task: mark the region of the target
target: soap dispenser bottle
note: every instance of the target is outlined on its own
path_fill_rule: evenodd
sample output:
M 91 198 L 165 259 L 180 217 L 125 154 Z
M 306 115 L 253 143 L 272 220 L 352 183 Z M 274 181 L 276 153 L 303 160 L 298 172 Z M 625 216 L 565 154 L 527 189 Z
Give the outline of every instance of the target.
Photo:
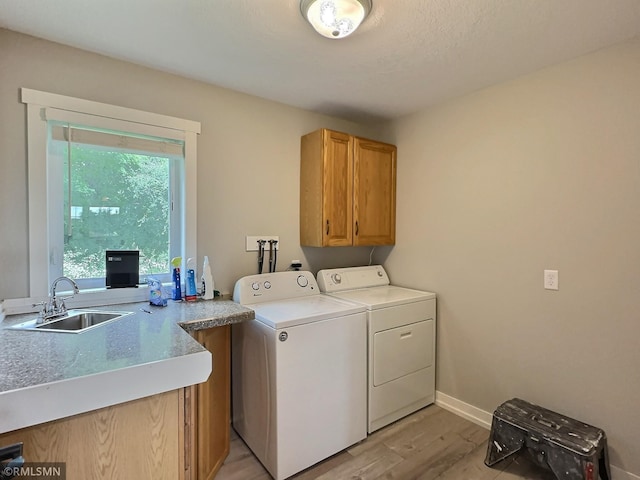
M 171 260 L 171 264 L 173 268 L 172 280 L 173 284 L 172 295 L 172 299 L 175 301 L 181 301 L 182 299 L 181 285 L 180 270 L 180 266 L 182 262 L 182 257 L 176 257 Z
M 202 285 L 202 298 L 205 300 L 210 300 L 214 298 L 214 283 L 211 269 L 208 256 L 204 257 L 203 271 L 201 279 Z
M 186 292 L 185 299 L 188 301 L 197 301 L 197 293 L 195 283 L 195 270 L 193 266 L 193 259 L 189 258 L 187 262 L 187 269 Z

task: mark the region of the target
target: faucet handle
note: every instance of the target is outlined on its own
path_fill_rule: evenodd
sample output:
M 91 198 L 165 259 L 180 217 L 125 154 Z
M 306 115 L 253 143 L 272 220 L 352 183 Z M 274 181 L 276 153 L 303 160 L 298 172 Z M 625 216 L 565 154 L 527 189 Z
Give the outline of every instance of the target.
M 67 311 L 67 307 L 64 303 L 64 301 L 74 297 L 75 295 L 72 294 L 67 297 L 58 297 L 58 301 L 61 303 L 58 303 L 58 308 L 60 311 L 60 313 L 63 313 Z
M 58 302 L 59 302 L 56 307 L 57 313 L 59 314 L 63 314 L 67 312 L 67 308 L 65 302 L 65 300 L 73 297 L 73 295 L 70 296 L 57 298 Z
M 42 302 L 33 303 L 32 306 L 33 307 L 41 306 L 40 310 L 38 314 L 38 319 L 37 323 L 41 323 L 44 318 L 46 314 L 46 307 L 47 303 L 46 301 L 42 301 Z

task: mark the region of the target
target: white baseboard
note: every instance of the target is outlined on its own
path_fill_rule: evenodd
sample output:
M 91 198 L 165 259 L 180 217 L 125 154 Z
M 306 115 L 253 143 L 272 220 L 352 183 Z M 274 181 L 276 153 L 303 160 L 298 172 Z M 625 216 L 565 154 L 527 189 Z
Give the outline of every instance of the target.
M 467 403 L 436 390 L 436 397 L 435 401 L 436 405 L 468 420 L 478 425 L 487 429 L 491 429 L 492 416 L 493 416 L 492 412 L 487 412 Z
M 640 476 L 633 474 L 613 465 L 610 465 L 611 471 L 612 480 L 640 480 Z
M 466 419 L 478 425 L 487 429 L 491 428 L 493 413 L 482 410 L 474 406 L 436 390 L 435 404 L 440 407 Z M 640 480 L 640 476 L 630 473 L 619 467 L 610 465 L 612 480 Z

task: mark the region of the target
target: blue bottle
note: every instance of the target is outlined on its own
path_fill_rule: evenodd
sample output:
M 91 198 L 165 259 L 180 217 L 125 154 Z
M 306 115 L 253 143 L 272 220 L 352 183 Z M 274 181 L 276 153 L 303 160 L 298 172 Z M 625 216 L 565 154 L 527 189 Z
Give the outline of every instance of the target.
M 189 258 L 187 262 L 187 271 L 186 288 L 186 292 L 185 299 L 188 301 L 197 301 L 197 293 L 195 281 L 195 272 L 194 268 L 190 268 L 193 262 L 193 259 Z
M 187 275 L 186 292 L 185 299 L 188 301 L 194 301 L 197 299 L 197 295 L 195 283 L 195 273 L 194 269 L 187 269 Z
M 182 299 L 181 288 L 181 284 L 180 271 L 179 267 L 173 267 L 173 275 L 172 279 L 173 283 L 172 295 L 172 299 L 176 301 L 181 301 Z
M 172 293 L 172 300 L 177 301 L 182 301 L 181 284 L 180 271 L 181 257 L 176 257 L 171 260 L 171 264 L 173 267 L 172 280 L 173 284 Z

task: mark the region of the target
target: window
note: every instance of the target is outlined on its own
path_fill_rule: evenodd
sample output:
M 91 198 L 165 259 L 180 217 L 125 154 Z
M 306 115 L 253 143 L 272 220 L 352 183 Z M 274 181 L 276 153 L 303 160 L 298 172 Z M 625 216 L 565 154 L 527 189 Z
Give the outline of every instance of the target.
M 48 121 L 48 160 L 51 170 L 49 188 L 62 194 L 62 206 L 59 201 L 50 208 L 49 218 L 57 225 L 62 225 L 62 230 L 56 228 L 50 242 L 55 251 L 62 252 L 61 258 L 49 263 L 53 277 L 64 275 L 74 279 L 82 287 L 105 287 L 105 250 L 140 250 L 140 281 L 150 275 L 165 281 L 170 281 L 170 259 L 182 255 L 180 228 L 182 218 L 179 200 L 182 196 L 184 161 L 184 142 L 165 138 L 134 136 L 126 132 L 109 132 L 92 129 L 84 125 L 73 125 L 56 121 Z
M 45 296 L 53 279 L 63 274 L 76 280 L 82 289 L 105 287 L 105 250 L 139 250 L 141 282 L 149 274 L 166 281 L 170 280 L 170 260 L 174 257 L 196 257 L 195 238 L 195 142 L 201 126 L 195 122 L 26 89 L 22 89 L 22 101 L 28 105 L 29 197 L 30 227 L 30 297 Z

